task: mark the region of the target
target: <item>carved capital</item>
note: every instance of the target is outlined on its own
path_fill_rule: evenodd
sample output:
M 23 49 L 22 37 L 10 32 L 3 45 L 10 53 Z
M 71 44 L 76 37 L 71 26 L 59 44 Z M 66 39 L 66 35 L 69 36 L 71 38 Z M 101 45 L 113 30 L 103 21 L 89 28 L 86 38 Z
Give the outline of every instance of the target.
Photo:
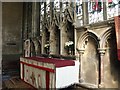
M 63 27 L 59 26 L 59 30 L 63 29 L 61 28 Z
M 76 48 L 76 50 L 77 50 L 79 54 L 84 54 L 85 49 L 80 49 Z
M 76 24 L 75 21 L 72 25 L 76 28 Z
M 103 55 L 105 54 L 106 50 L 106 48 L 98 48 L 100 54 Z

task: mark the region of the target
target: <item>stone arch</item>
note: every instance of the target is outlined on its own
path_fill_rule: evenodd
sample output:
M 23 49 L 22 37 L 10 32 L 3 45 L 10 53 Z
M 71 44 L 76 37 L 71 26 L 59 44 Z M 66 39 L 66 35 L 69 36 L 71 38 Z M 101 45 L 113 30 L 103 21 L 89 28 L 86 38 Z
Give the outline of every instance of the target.
M 30 46 L 30 53 L 31 51 L 30 55 L 32 56 L 36 56 L 35 49 L 35 45 L 33 41 L 31 39 Z
M 104 80 L 104 87 L 109 88 L 118 88 L 118 73 L 119 71 L 118 67 L 119 67 L 117 63 L 118 63 L 117 58 L 117 52 L 116 37 L 114 28 L 110 28 L 108 29 L 102 34 L 100 38 L 101 38 L 100 44 L 100 48 L 103 49 L 105 49 L 105 52 L 103 56 L 101 57 L 103 57 L 102 60 L 104 64 L 103 69 L 104 67 L 103 71 L 104 70 L 103 72 Z
M 94 32 L 90 30 L 85 31 L 80 37 L 79 37 L 77 45 L 78 52 L 80 55 L 80 82 L 84 83 L 88 83 L 88 85 L 95 85 L 93 86 L 98 87 L 99 81 L 99 73 L 100 75 L 99 68 L 99 59 L 100 57 L 98 53 L 99 41 L 98 35 Z M 89 74 L 90 73 L 92 74 Z
M 30 50 L 31 44 L 30 43 L 30 39 L 26 39 L 28 40 L 25 40 L 24 45 L 24 56 L 26 57 L 30 57 Z
M 41 45 L 39 40 L 35 38 L 36 39 L 32 39 L 33 44 L 34 42 L 35 51 L 35 55 L 39 55 L 41 51 Z
M 40 47 L 40 55 L 42 51 L 42 47 L 41 38 L 39 39 L 37 39 Z
M 59 55 L 60 53 L 60 30 L 58 26 L 56 25 L 55 25 L 51 27 L 50 34 L 50 53 L 48 54 L 55 54 Z
M 68 20 L 67 21 L 67 25 L 66 29 L 67 37 L 68 41 L 66 42 L 71 41 L 74 43 L 75 42 L 74 39 L 74 27 L 73 23 Z M 74 45 L 73 43 L 72 47 L 67 50 L 68 55 L 74 55 L 75 54 L 74 50 L 75 51 Z
M 77 49 L 84 49 L 84 45 L 86 41 L 87 38 L 89 37 L 93 38 L 96 42 L 99 48 L 99 40 L 98 35 L 94 32 L 89 30 L 89 31 L 84 32 L 81 36 L 81 37 L 78 38 Z
M 49 43 L 50 43 L 50 30 L 49 30 L 46 28 L 45 27 L 42 33 L 42 53 L 47 54 L 48 53 L 45 48 L 45 45 Z
M 108 40 L 109 37 L 110 39 L 110 35 L 113 34 L 113 30 L 111 29 L 109 29 L 103 33 L 100 37 L 101 38 L 100 43 L 100 48 L 105 48 L 106 40 Z

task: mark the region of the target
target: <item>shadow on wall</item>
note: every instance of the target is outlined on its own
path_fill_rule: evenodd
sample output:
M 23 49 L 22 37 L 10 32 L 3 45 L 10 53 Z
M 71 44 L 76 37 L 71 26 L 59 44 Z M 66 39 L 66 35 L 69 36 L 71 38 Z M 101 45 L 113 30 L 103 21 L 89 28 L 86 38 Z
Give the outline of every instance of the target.
M 120 85 L 120 77 L 119 79 L 120 75 L 119 73 L 120 69 L 120 61 L 118 61 L 117 54 L 117 48 L 115 33 L 111 34 L 110 38 L 107 40 L 108 44 L 106 54 L 104 60 L 104 71 L 105 85 L 106 88 L 118 88 Z
M 120 84 L 120 78 L 119 80 L 120 74 L 119 75 L 120 67 L 120 61 L 118 61 L 117 54 L 117 47 L 115 34 L 114 32 L 111 36 L 112 37 L 109 42 L 110 51 L 109 49 L 110 57 L 109 55 L 110 61 L 110 66 L 111 74 L 113 77 L 113 81 L 118 81 L 118 84 Z M 119 85 L 118 86 L 119 88 Z

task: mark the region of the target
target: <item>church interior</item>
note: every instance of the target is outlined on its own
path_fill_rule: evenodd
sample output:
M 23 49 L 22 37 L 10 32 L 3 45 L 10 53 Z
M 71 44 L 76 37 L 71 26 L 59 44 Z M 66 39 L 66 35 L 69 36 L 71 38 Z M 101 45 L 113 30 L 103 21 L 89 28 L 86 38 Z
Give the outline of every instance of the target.
M 7 88 L 8 82 L 6 81 L 10 80 L 13 84 L 14 87 L 15 85 L 14 81 L 10 78 L 19 78 L 23 79 L 23 81 L 32 83 L 30 79 L 34 80 L 32 86 L 24 87 L 31 88 L 35 87 L 39 89 L 42 88 L 57 88 L 57 75 L 50 74 L 54 72 L 59 73 L 60 68 L 63 62 L 64 65 L 69 65 L 70 70 L 70 74 L 68 75 L 69 79 L 73 78 L 72 75 L 76 77 L 73 81 L 77 80 L 76 86 L 83 86 L 89 88 L 120 88 L 120 71 L 119 73 L 120 65 L 120 44 L 119 46 L 120 40 L 120 18 L 119 13 L 120 3 L 116 0 L 86 0 L 88 1 L 80 0 L 42 0 L 38 2 L 2 2 L 2 44 L 2 62 L 1 60 L 2 66 L 2 80 Z M 37 79 L 35 75 L 39 72 L 42 72 L 41 75 L 44 76 L 46 75 L 46 84 L 42 76 L 42 82 L 41 87 L 39 80 L 40 74 Z M 56 58 L 56 62 L 53 64 L 40 63 L 36 61 L 31 61 L 31 59 L 35 60 L 39 59 L 43 62 L 46 60 L 45 62 L 53 62 Z M 29 66 L 46 70 L 46 72 L 38 71 L 34 69 L 27 67 Z M 67 76 L 64 72 L 63 75 L 61 74 L 62 79 Z M 70 67 L 70 63 L 72 65 L 79 66 L 74 68 Z M 45 68 L 38 66 L 34 65 L 44 65 Z M 63 86 L 65 85 L 69 86 L 67 81 Z M 31 74 L 30 78 L 28 78 L 30 73 Z M 46 67 L 50 67 L 50 69 L 46 68 Z M 22 71 L 24 67 L 25 71 Z M 33 84 L 37 82 L 39 84 Z M 34 76 L 34 71 L 36 71 Z

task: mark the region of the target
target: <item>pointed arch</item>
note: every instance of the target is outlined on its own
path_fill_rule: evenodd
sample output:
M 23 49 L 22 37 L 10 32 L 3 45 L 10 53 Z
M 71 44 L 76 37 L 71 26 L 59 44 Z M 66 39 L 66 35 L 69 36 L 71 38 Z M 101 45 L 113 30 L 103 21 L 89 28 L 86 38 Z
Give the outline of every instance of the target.
M 32 56 L 36 56 L 35 49 L 35 45 L 33 41 L 31 39 L 30 46 L 31 44 L 30 49 L 30 55 Z
M 26 57 L 30 57 L 30 49 L 31 45 L 30 42 L 31 44 L 30 39 L 26 39 L 28 40 L 25 40 L 24 45 L 24 56 Z
M 99 69 L 99 57 L 98 50 L 97 50 L 99 46 L 99 37 L 95 32 L 91 30 L 88 30 L 84 32 L 78 39 L 77 48 L 79 56 L 80 66 L 80 78 L 83 83 L 85 82 L 89 84 L 94 84 L 96 88 L 98 86 L 99 80 L 99 72 L 100 74 Z M 90 74 L 92 71 L 92 74 L 88 76 L 89 72 Z M 92 80 L 89 79 L 91 78 Z M 88 68 L 89 67 L 91 68 Z M 95 79 L 92 79 L 93 78 Z
M 40 54 L 41 49 L 41 45 L 39 40 L 35 38 L 36 39 L 32 39 L 33 45 L 34 43 L 35 53 L 36 55 Z
M 100 43 L 100 48 L 105 48 L 106 40 L 108 40 L 109 37 L 110 39 L 111 34 L 115 33 L 113 32 L 115 31 L 111 29 L 113 28 L 109 28 L 108 30 L 103 33 L 100 37 L 101 38 Z
M 79 49 L 83 49 L 84 48 L 83 44 L 84 46 L 84 43 L 88 37 L 90 37 L 94 39 L 98 46 L 99 48 L 99 40 L 98 35 L 94 32 L 90 30 L 88 30 L 82 34 L 81 37 L 79 37 L 77 44 L 77 48 Z

